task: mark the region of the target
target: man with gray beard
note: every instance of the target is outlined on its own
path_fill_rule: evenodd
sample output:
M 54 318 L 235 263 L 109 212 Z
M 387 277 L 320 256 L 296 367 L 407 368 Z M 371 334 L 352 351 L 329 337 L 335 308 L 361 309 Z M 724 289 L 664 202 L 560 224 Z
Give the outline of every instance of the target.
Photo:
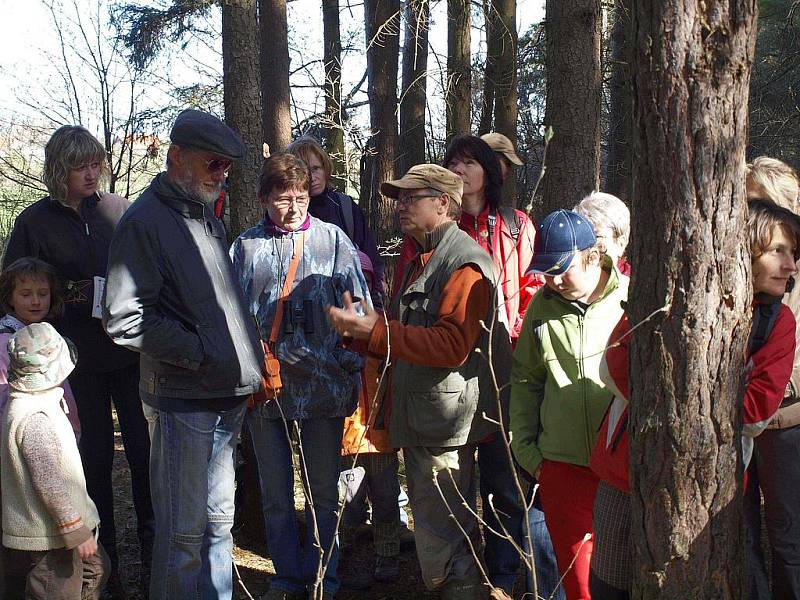
M 245 155 L 241 138 L 216 117 L 193 109 L 180 113 L 171 131 L 166 172 L 159 174 L 119 221 L 110 248 L 103 323 L 113 342 L 140 353 L 140 394 L 151 437 L 150 476 L 156 527 L 149 598 L 232 598 L 232 537 L 230 532 L 234 515 L 234 449 L 246 408 L 246 398 L 260 388 L 263 352 L 230 262 L 224 229 L 212 209 L 231 164 Z

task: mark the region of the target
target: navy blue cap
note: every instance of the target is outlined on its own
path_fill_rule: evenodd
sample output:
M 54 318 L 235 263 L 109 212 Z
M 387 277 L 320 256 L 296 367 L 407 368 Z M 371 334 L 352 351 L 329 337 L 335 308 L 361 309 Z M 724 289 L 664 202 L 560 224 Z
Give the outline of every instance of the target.
M 170 133 L 170 140 L 179 146 L 185 146 L 207 151 L 228 159 L 237 160 L 244 158 L 245 152 L 245 147 L 239 135 L 219 119 L 211 114 L 192 109 L 186 109 L 179 114 Z
M 551 276 L 563 274 L 570 266 L 577 252 L 593 247 L 596 243 L 596 238 L 591 224 L 582 216 L 572 211 L 560 209 L 549 214 L 538 224 L 534 247 L 534 256 L 528 271 Z

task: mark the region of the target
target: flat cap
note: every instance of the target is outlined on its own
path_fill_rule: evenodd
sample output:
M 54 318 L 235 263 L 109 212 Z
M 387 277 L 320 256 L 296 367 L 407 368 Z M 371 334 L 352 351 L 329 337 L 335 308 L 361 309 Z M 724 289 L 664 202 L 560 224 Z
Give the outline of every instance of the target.
M 207 151 L 232 160 L 241 160 L 245 154 L 245 147 L 239 135 L 219 119 L 211 114 L 192 109 L 186 109 L 179 114 L 170 133 L 170 140 L 179 146 L 185 146 Z
M 524 165 L 523 163 L 516 153 L 513 145 L 509 138 L 502 134 L 493 132 L 482 135 L 481 139 L 487 143 L 494 152 L 502 154 L 508 160 L 512 163 L 518 166 Z
M 411 167 L 401 179 L 381 183 L 381 194 L 391 198 L 397 198 L 401 190 L 429 188 L 449 195 L 457 204 L 461 205 L 462 200 L 463 182 L 460 177 L 451 171 L 435 164 L 422 164 Z

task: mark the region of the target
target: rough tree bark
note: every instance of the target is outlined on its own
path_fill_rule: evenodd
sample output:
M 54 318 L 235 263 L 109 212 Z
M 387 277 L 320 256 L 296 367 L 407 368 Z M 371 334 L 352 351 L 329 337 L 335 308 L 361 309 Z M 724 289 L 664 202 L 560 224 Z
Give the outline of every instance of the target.
M 223 81 L 225 116 L 226 123 L 240 134 L 246 146 L 246 157 L 234 165 L 230 172 L 228 189 L 230 213 L 228 232 L 229 242 L 246 229 L 256 224 L 262 215 L 257 196 L 258 177 L 262 163 L 262 125 L 260 107 L 260 77 L 258 52 L 259 42 L 256 0 L 224 0 L 222 7 L 223 62 Z M 265 541 L 264 527 L 260 501 L 259 483 L 255 457 L 249 437 L 249 433 L 243 430 L 242 434 L 245 441 L 242 447 L 246 460 L 237 489 L 237 523 L 248 523 L 248 535 L 254 540 Z
M 547 83 L 545 125 L 553 126 L 554 136 L 548 147 L 546 171 L 541 187 L 542 197 L 540 218 L 555 209 L 572 207 L 584 196 L 599 187 L 601 94 L 602 84 L 600 64 L 601 32 L 601 0 L 547 0 L 545 25 L 547 49 L 546 55 Z
M 643 324 L 633 335 L 630 365 L 631 391 L 631 485 L 634 598 L 743 598 L 744 588 L 740 439 L 745 347 L 749 332 L 751 295 L 743 181 L 748 123 L 748 86 L 756 32 L 756 0 L 641 0 L 632 4 L 633 185 L 631 322 Z M 646 317 L 661 307 L 666 309 L 647 322 Z
M 225 116 L 227 124 L 240 134 L 246 146 L 246 157 L 235 164 L 230 173 L 228 190 L 230 211 L 229 236 L 236 237 L 239 233 L 252 226 L 262 217 L 257 197 L 257 184 L 262 158 L 262 125 L 260 117 L 260 84 L 258 54 L 255 50 L 259 47 L 256 11 L 256 0 L 225 0 L 222 7 L 223 59 L 223 81 Z
M 471 132 L 471 67 L 470 28 L 471 24 L 469 0 L 447 0 L 448 24 L 447 86 L 445 91 L 446 113 L 446 132 L 448 140 L 457 135 Z
M 379 244 L 395 234 L 393 205 L 390 200 L 382 197 L 379 190 L 380 183 L 394 178 L 397 149 L 398 126 L 396 117 L 400 14 L 400 0 L 365 0 L 365 25 L 367 48 L 368 94 L 370 110 L 370 124 L 373 134 L 368 145 L 369 153 L 365 156 L 363 181 L 369 182 L 367 186 L 362 186 L 362 199 L 366 200 L 367 218 Z
M 269 145 L 272 152 L 284 150 L 291 141 L 288 32 L 286 9 L 286 0 L 258 0 L 261 44 L 262 117 L 264 140 Z
M 483 90 L 478 129 L 478 136 L 491 132 L 493 127 L 497 73 L 497 58 L 500 52 L 501 37 L 496 34 L 496 20 L 494 16 L 495 9 L 492 0 L 483 0 L 483 10 L 486 33 L 487 52 L 483 75 Z
M 404 173 L 413 165 L 426 163 L 425 138 L 426 81 L 428 49 L 428 34 L 430 6 L 428 0 L 407 0 L 405 7 L 405 41 L 403 51 L 402 74 L 402 88 L 400 110 L 400 141 L 399 172 Z
M 495 93 L 494 130 L 508 137 L 516 149 L 517 143 L 518 96 L 517 91 L 517 55 L 516 0 L 492 0 L 493 25 L 490 30 L 495 38 L 494 46 L 497 50 L 496 60 L 497 64 L 496 70 L 497 76 Z M 512 169 L 508 174 L 503 186 L 502 205 L 516 206 L 516 172 Z
M 629 57 L 629 49 L 625 38 L 630 23 L 628 7 L 625 0 L 614 0 L 613 23 L 610 37 L 611 47 L 610 60 L 611 75 L 609 85 L 610 104 L 609 109 L 609 121 L 607 138 L 608 152 L 606 161 L 603 191 L 614 194 L 624 199 L 629 196 L 630 159 L 629 150 L 631 109 Z
M 338 0 L 322 0 L 323 18 L 324 58 L 325 80 L 324 84 L 325 104 L 325 116 L 323 128 L 327 149 L 333 164 L 333 174 L 334 185 L 338 188 L 344 190 L 346 182 L 346 174 L 341 85 L 341 50 L 339 4 Z

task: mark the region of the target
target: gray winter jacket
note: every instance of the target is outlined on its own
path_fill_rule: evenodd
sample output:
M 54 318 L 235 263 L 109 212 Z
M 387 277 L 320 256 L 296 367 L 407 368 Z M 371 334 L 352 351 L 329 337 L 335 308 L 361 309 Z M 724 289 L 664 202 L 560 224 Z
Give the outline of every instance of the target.
M 110 246 L 103 322 L 109 336 L 118 344 L 140 352 L 141 358 L 140 390 L 154 396 L 190 399 L 228 398 L 247 395 L 259 389 L 263 352 L 230 262 L 224 229 L 209 206 L 189 198 L 162 173 L 157 177 L 120 220 Z

